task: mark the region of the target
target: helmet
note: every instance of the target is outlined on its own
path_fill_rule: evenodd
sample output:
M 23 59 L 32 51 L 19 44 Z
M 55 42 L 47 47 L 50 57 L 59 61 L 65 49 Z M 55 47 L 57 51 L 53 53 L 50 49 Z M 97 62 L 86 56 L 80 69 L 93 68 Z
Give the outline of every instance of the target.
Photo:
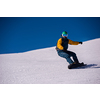
M 65 30 L 63 33 L 62 31 L 62 36 L 68 36 L 68 34 Z

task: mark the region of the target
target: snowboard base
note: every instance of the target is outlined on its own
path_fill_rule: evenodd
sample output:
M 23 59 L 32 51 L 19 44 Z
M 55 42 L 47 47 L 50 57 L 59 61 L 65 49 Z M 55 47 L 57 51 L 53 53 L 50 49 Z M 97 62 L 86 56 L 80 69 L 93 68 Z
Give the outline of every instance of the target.
M 73 64 L 68 66 L 68 69 L 72 69 L 84 66 L 88 65 L 86 64 L 83 63 L 79 64 Z

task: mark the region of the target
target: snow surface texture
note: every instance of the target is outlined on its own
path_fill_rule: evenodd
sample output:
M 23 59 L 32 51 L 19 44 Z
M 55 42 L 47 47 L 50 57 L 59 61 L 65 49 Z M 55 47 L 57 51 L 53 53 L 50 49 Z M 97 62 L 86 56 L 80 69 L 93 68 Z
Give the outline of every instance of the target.
M 88 65 L 84 67 L 73 69 L 68 69 L 68 64 L 64 58 L 59 57 L 55 49 L 55 47 L 48 48 L 35 50 L 23 53 L 9 54 L 1 54 L 0 57 L 0 84 L 99 84 L 100 82 L 100 38 L 98 39 L 96 39 L 84 42 L 82 45 L 80 44 L 76 46 L 72 45 L 69 45 L 69 49 L 67 50 L 73 51 L 76 53 L 80 62 L 84 62 Z

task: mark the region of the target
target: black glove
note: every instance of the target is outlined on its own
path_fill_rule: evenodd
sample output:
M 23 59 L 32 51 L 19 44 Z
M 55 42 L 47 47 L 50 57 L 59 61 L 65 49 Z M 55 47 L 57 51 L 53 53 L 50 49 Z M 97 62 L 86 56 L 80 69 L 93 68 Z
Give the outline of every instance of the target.
M 79 42 L 79 44 L 83 44 L 83 42 Z

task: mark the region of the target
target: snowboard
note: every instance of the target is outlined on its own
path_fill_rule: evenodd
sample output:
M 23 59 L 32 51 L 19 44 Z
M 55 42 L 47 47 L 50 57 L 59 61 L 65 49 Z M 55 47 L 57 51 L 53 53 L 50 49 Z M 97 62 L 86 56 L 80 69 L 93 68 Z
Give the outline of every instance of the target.
M 79 64 L 73 64 L 68 66 L 68 69 L 72 69 L 77 68 L 88 65 L 86 64 L 84 64 L 83 62 Z

